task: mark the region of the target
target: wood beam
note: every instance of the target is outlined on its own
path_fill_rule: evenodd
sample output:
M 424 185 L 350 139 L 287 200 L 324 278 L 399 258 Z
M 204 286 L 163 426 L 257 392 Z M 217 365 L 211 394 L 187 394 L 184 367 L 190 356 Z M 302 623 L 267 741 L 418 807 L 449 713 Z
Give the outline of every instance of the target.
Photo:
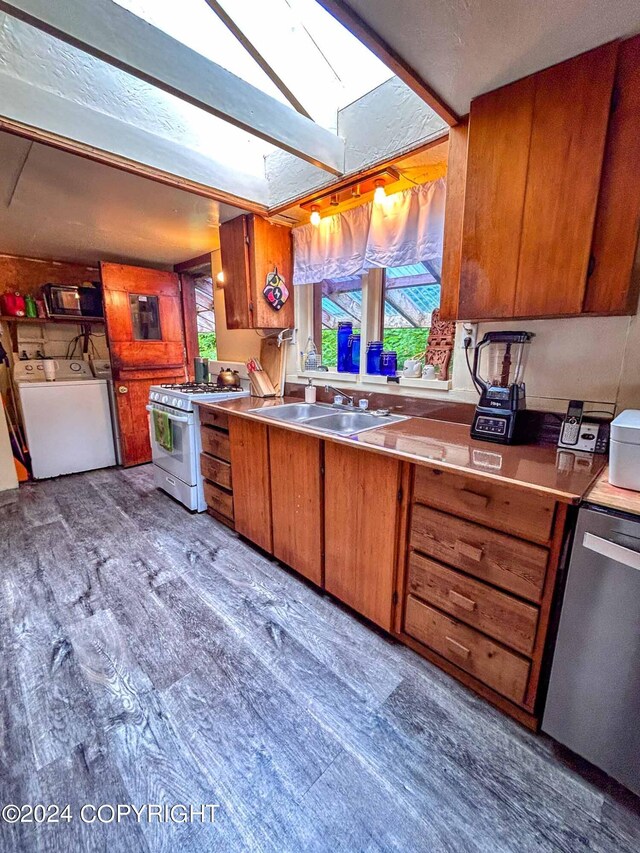
M 389 303 L 412 327 L 419 328 L 424 325 L 427 325 L 425 321 L 425 316 L 411 301 L 405 294 L 391 291 L 386 287 L 384 296 L 385 301 Z
M 359 325 L 361 322 L 361 305 L 357 301 L 353 299 L 346 293 L 335 292 L 331 294 L 326 294 L 331 301 L 352 317 Z
M 433 261 L 424 261 L 422 262 L 424 265 L 434 277 L 437 283 L 441 283 L 441 275 L 442 261 L 439 262 L 435 260 Z
M 171 141 L 7 75 L 0 74 L 0 129 L 167 185 L 246 210 L 265 215 L 268 191 L 265 179 L 240 173 Z
M 305 160 L 335 175 L 344 173 L 344 140 L 201 55 L 109 0 L 65 0 L 59 3 L 48 0 L 0 0 L 1 10 L 124 71 Z
M 243 47 L 295 109 L 300 113 L 311 120 L 311 116 L 278 74 L 262 55 L 258 49 L 240 28 L 217 0 L 205 0 L 210 7 Z
M 450 126 L 456 125 L 459 121 L 459 117 L 444 100 L 392 47 L 343 0 L 318 0 L 319 4 L 323 7 L 386 65 L 400 79 L 421 98 Z

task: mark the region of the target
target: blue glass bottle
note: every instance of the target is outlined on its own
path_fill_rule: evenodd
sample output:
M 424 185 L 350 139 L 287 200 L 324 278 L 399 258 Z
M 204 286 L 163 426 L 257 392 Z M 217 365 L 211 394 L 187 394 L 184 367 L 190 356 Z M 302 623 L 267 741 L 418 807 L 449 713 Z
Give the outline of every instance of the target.
M 338 324 L 337 337 L 337 368 L 338 372 L 350 372 L 350 362 L 349 339 L 353 332 L 353 324 L 350 322 L 341 322 Z
M 360 357 L 361 337 L 360 333 L 355 333 L 349 336 L 348 346 L 349 350 L 349 358 L 350 372 L 355 373 L 359 373 L 360 367 Z
M 380 361 L 383 345 L 382 341 L 370 341 L 367 347 L 366 361 L 367 369 L 367 373 L 373 375 L 379 375 L 381 371 L 380 365 Z
M 381 374 L 387 376 L 396 376 L 397 370 L 397 353 L 394 351 L 383 351 L 381 355 Z

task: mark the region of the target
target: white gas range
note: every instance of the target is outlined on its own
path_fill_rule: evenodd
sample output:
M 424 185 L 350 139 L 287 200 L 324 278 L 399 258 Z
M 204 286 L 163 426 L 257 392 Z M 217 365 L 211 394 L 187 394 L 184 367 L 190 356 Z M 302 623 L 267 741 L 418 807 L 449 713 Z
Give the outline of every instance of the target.
M 208 384 L 185 383 L 185 384 L 151 386 L 148 406 L 150 435 L 155 484 L 193 511 L 203 512 L 206 508 L 203 489 L 203 480 L 200 470 L 201 439 L 198 407 L 194 402 L 220 401 L 249 396 L 249 390 L 243 387 L 231 388 Z

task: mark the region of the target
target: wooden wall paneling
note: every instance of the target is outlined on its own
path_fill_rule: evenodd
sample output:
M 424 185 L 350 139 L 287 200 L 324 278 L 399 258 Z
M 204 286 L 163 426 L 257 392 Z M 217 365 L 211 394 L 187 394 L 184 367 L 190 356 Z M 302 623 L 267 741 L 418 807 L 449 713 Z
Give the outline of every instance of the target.
M 250 276 L 248 250 L 248 231 L 247 216 L 243 215 L 220 224 L 220 242 L 222 269 L 224 273 L 224 291 L 227 328 L 231 330 L 252 328 L 253 324 L 249 309 L 251 299 Z
M 607 129 L 609 118 L 618 45 L 612 43 L 535 74 L 535 99 L 520 247 L 514 316 L 523 317 L 580 314 L 583 306 Z
M 614 108 L 611 114 L 603 164 L 602 177 L 591 252 L 594 262 L 593 271 L 587 281 L 584 308 L 585 313 L 606 314 L 632 314 L 636 311 L 640 281 L 640 270 L 636 266 L 637 249 L 640 230 L 640 144 L 640 35 L 620 44 L 614 89 Z
M 186 367 L 189 381 L 194 381 L 195 377 L 194 359 L 199 356 L 199 347 L 196 304 L 195 295 L 195 281 L 193 276 L 184 272 L 180 277 L 180 284 L 184 338 L 186 353 Z
M 294 303 L 292 277 L 293 273 L 293 257 L 291 229 L 285 226 L 274 224 L 258 216 L 249 217 L 249 229 L 251 297 L 253 304 L 253 327 L 258 328 L 283 328 L 294 327 Z M 290 295 L 280 311 L 276 312 L 270 307 L 262 293 L 268 274 L 276 268 L 284 279 Z
M 265 551 L 272 553 L 273 548 L 272 533 L 272 516 L 269 459 L 268 429 L 266 425 L 244 418 L 229 416 L 229 429 L 231 465 L 233 483 L 234 517 L 236 531 Z
M 440 317 L 444 320 L 456 320 L 458 316 L 458 309 L 462 252 L 462 235 L 467 165 L 468 117 L 449 130 L 446 197 L 441 285 Z
M 88 281 L 100 281 L 99 268 L 85 265 L 53 260 L 42 260 L 16 256 L 0 254 L 0 293 L 18 291 L 23 294 L 40 295 L 41 286 L 46 283 L 78 285 Z
M 535 91 L 535 77 L 529 77 L 475 99 L 470 109 L 466 185 L 464 208 L 458 319 L 474 319 L 507 318 L 513 314 L 527 173 Z
M 364 453 L 361 449 L 328 442 L 325 447 L 325 585 L 326 590 L 387 631 L 391 630 L 395 581 L 398 501 L 401 482 L 401 462 L 380 455 Z
M 270 426 L 269 431 L 270 472 L 273 533 L 273 555 L 320 587 L 323 582 L 324 502 L 322 468 L 323 442 L 318 438 Z

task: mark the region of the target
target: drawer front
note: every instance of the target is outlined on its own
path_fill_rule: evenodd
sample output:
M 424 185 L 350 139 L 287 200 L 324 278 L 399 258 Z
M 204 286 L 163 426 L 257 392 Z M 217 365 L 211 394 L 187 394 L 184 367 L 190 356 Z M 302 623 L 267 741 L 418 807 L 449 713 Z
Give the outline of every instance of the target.
M 483 580 L 535 602 L 540 601 L 544 584 L 549 552 L 543 547 L 511 537 L 418 504 L 413 504 L 410 541 L 411 547 L 439 561 L 460 569 Z
M 216 484 L 230 490 L 232 489 L 231 472 L 231 464 L 203 453 L 200 458 L 202 475 L 207 479 Z
M 496 481 L 473 479 L 460 475 L 416 465 L 414 500 L 436 508 L 524 538 L 539 542 L 545 542 L 550 539 L 553 525 L 555 501 L 525 490 L 517 490 Z
M 517 704 L 523 704 L 529 675 L 530 663 L 472 628 L 445 615 L 409 595 L 406 602 L 405 623 L 406 633 L 428 646 L 440 655 Z
M 414 552 L 409 557 L 408 591 L 418 597 L 522 653 L 530 656 L 534 645 L 538 616 L 538 609 L 482 583 L 445 567 Z
M 206 425 L 215 427 L 224 430 L 228 430 L 228 415 L 224 412 L 200 407 L 200 413 L 199 411 L 201 425 Z
M 207 426 L 201 428 L 202 446 L 203 452 L 211 455 L 228 462 L 230 461 L 230 451 L 229 434 Z
M 233 508 L 233 498 L 232 494 L 205 480 L 204 483 L 204 495 L 207 506 L 232 521 L 234 517 Z

